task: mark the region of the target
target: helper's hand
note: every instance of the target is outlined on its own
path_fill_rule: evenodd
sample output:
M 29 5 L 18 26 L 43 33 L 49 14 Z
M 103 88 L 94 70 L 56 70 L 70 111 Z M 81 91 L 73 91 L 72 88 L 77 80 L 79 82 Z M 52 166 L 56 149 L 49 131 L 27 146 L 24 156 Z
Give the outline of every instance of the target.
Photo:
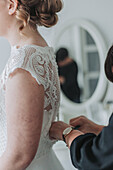
M 90 120 L 84 116 L 79 116 L 79 117 L 71 119 L 70 121 L 70 125 L 75 126 L 79 126 L 77 125 L 81 126 L 77 129 L 84 133 L 93 133 L 97 135 L 101 132 L 104 126 L 100 125 L 98 125 Z

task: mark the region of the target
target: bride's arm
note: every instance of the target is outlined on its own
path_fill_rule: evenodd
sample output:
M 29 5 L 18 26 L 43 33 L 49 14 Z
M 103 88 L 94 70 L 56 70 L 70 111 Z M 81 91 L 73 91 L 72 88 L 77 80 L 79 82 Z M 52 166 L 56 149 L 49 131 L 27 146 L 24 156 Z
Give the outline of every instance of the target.
M 8 138 L 6 151 L 0 159 L 0 169 L 5 170 L 22 170 L 26 168 L 30 164 L 34 157 L 36 153 L 38 146 L 40 138 L 41 131 L 43 118 L 44 95 L 44 90 L 42 85 L 38 85 L 38 84 L 34 78 L 28 72 L 21 69 L 16 69 L 12 75 L 10 75 L 8 82 L 7 80 L 6 93 L 6 103 L 7 125 L 7 136 Z

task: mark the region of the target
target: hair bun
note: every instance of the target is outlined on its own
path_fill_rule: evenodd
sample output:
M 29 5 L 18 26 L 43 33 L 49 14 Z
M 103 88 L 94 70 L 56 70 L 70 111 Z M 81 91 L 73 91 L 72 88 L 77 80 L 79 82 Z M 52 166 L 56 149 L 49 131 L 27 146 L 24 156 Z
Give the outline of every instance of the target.
M 58 18 L 57 14 L 45 14 L 41 13 L 39 16 L 39 20 L 38 25 L 48 27 L 50 27 L 56 24 L 58 20 Z
M 17 19 L 23 22 L 23 24 L 20 28 L 21 31 L 27 24 L 29 24 L 36 28 L 36 25 L 48 27 L 50 27 L 56 24 L 58 20 L 57 12 L 59 12 L 62 8 L 62 4 L 61 0 L 17 0 L 19 1 L 18 8 L 16 14 Z
M 41 0 L 39 4 L 38 5 L 37 9 L 36 10 L 37 16 L 39 19 L 39 25 L 42 25 L 46 27 L 50 27 L 56 24 L 58 20 L 58 17 L 56 13 L 60 11 L 62 8 L 62 4 L 61 0 L 43 0 L 43 1 Z

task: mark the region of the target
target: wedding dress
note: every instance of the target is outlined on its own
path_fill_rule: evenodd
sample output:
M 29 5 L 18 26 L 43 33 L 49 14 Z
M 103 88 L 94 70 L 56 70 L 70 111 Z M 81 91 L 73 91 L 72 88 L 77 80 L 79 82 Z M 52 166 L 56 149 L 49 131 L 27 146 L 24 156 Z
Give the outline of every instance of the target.
M 17 48 L 16 46 L 12 46 L 11 49 L 11 54 L 2 73 L 0 77 L 0 155 L 1 157 L 4 151 L 5 151 L 7 140 L 7 125 L 5 107 L 5 98 L 6 82 L 10 73 L 14 71 L 16 68 L 20 68 L 25 70 L 29 72 L 36 80 L 39 85 L 43 85 L 45 93 L 44 104 L 44 113 L 42 130 L 38 149 L 34 159 L 27 169 L 28 170 L 64 170 L 60 162 L 57 158 L 53 150 L 52 151 L 52 147 L 55 142 L 56 141 L 51 141 L 49 138 L 49 129 L 51 125 L 51 123 L 55 120 L 58 115 L 59 110 L 60 90 L 59 81 L 55 59 L 53 48 L 47 46 L 43 47 L 35 45 L 24 45 L 23 47 Z

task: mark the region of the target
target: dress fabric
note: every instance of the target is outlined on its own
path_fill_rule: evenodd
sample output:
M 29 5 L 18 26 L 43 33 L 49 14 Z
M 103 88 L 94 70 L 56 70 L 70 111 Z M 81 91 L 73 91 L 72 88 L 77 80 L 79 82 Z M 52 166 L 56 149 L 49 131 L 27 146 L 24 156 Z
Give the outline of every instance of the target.
M 25 45 L 19 48 L 15 47 L 17 46 L 12 46 L 11 49 L 11 54 L 1 75 L 0 76 L 0 156 L 3 156 L 2 155 L 5 150 L 7 142 L 7 120 L 5 108 L 5 99 L 6 83 L 9 76 L 15 69 L 20 68 L 25 70 L 29 72 L 36 80 L 39 85 L 43 85 L 45 93 L 44 100 L 44 112 L 42 130 L 38 149 L 34 159 L 27 169 L 28 170 L 64 170 L 52 149 L 53 144 L 57 141 L 51 141 L 49 138 L 49 129 L 51 125 L 51 123 L 55 120 L 58 115 L 59 111 L 60 92 L 60 88 L 58 74 L 58 69 L 55 61 L 55 57 L 53 48 L 51 47 L 45 46 L 47 47 L 42 47 L 35 45 Z

